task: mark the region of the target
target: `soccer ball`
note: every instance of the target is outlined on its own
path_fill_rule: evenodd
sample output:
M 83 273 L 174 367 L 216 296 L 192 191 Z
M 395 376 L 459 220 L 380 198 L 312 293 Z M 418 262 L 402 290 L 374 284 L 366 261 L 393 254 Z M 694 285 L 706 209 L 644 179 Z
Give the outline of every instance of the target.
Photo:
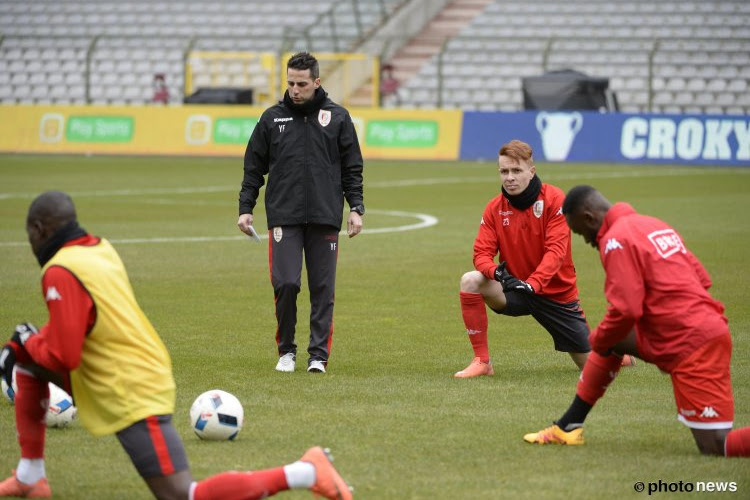
M 0 384 L 3 394 L 8 401 L 12 404 L 14 404 L 15 394 L 17 390 L 15 366 L 12 373 L 12 384 L 10 388 L 6 382 L 4 377 L 0 377 L 1 381 Z
M 67 392 L 50 382 L 49 387 L 50 396 L 49 401 L 49 406 L 45 418 L 46 426 L 52 428 L 64 428 L 71 424 L 76 417 L 77 413 L 77 409 L 73 404 L 72 398 Z
M 230 393 L 217 389 L 204 392 L 196 398 L 190 409 L 190 423 L 194 431 L 199 438 L 207 440 L 233 440 L 242 428 L 244 419 L 243 407 L 238 399 Z
M 71 396 L 67 392 L 53 384 L 49 382 L 49 393 L 50 393 L 48 410 L 45 416 L 45 422 L 48 428 L 63 428 L 68 426 L 75 418 L 77 414 L 77 409 L 74 405 Z M 16 371 L 14 367 L 11 387 L 8 386 L 4 378 L 0 377 L 3 380 L 0 382 L 3 394 L 11 404 L 14 404 L 15 396 L 18 390 L 16 380 Z

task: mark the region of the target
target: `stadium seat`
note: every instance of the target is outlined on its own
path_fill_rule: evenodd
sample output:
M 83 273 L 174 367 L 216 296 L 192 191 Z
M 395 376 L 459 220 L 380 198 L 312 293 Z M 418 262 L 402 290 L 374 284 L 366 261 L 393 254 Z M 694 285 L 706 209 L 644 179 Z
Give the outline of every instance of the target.
M 673 89 L 659 96 L 662 102 L 689 86 L 692 92 L 701 92 L 709 78 L 723 78 L 726 82 L 750 65 L 744 58 L 750 58 L 748 42 L 739 40 L 735 31 L 728 31 L 727 25 L 748 26 L 747 17 L 738 21 L 736 15 L 717 19 L 710 7 L 706 9 L 701 0 L 686 0 L 682 2 L 652 3 L 630 0 L 592 4 L 586 0 L 531 2 L 496 0 L 464 30 L 446 44 L 442 59 L 444 65 L 469 66 L 467 59 L 476 62 L 473 66 L 479 75 L 483 67 L 494 64 L 489 73 L 500 78 L 537 74 L 554 69 L 576 69 L 595 76 L 611 77 L 611 88 L 624 91 L 619 102 L 637 111 L 647 110 L 650 105 L 646 90 Z M 423 81 L 406 82 L 406 88 L 418 87 Z M 739 0 L 727 2 L 733 9 L 742 4 Z M 652 52 L 655 65 L 652 70 L 648 65 Z M 506 22 L 511 16 L 514 20 L 512 27 Z M 653 42 L 656 37 L 661 38 L 659 46 Z M 537 68 L 528 63 L 539 60 Z M 705 36 L 705 40 L 694 39 L 697 35 Z M 434 67 L 440 63 L 433 61 L 428 64 Z M 433 74 L 447 74 L 438 69 Z M 483 94 L 475 91 L 473 99 Z M 719 65 L 731 67 L 723 70 Z
M 646 2 L 639 0 L 596 2 L 589 0 L 549 0 L 543 1 L 495 0 L 445 44 L 442 60 L 429 59 L 411 80 L 402 82 L 398 100 L 401 106 L 424 105 L 428 102 L 418 90 L 429 80 L 428 92 L 437 89 L 439 76 L 444 74 L 443 88 L 468 91 L 468 108 L 521 109 L 520 79 L 524 76 L 536 76 L 553 69 L 576 69 L 597 77 L 609 77 L 612 88 L 622 92 L 619 103 L 637 111 L 648 111 L 649 101 L 642 96 L 650 89 L 662 101 L 670 95 L 677 99 L 683 89 L 693 93 L 710 92 L 721 102 L 740 101 L 750 81 L 750 3 L 743 0 Z M 294 47 L 315 50 L 348 50 L 366 33 L 384 23 L 383 12 L 393 12 L 405 0 L 359 0 L 347 2 L 291 0 L 283 2 L 223 0 L 208 3 L 185 0 L 100 0 L 92 3 L 79 0 L 59 0 L 51 11 L 46 3 L 6 0 L 0 3 L 0 73 L 9 75 L 13 97 L 28 99 L 31 91 L 23 90 L 25 85 L 51 85 L 58 100 L 58 85 L 85 86 L 87 57 L 91 56 L 91 86 L 105 85 L 101 73 L 110 73 L 128 86 L 137 86 L 144 101 L 148 101 L 147 90 L 155 72 L 166 73 L 171 95 L 180 95 L 184 81 L 182 60 L 187 50 L 260 51 L 281 52 L 285 41 Z M 495 77 L 500 90 L 485 103 L 481 79 Z M 310 32 L 312 39 L 284 40 L 284 32 L 291 27 L 298 32 Z M 226 81 L 236 83 L 247 80 L 241 69 L 232 66 Z M 252 86 L 263 86 L 259 79 L 250 81 Z M 211 84 L 221 83 L 225 77 L 210 80 Z

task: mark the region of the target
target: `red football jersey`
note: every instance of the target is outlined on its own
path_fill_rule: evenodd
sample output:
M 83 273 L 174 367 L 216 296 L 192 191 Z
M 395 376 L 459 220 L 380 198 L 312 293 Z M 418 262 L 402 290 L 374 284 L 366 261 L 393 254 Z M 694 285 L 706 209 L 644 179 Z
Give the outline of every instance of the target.
M 598 234 L 600 257 L 606 274 L 605 294 L 609 304 L 604 319 L 591 335 L 592 348 L 599 352 L 606 351 L 635 328 L 639 353 L 645 360 L 655 364 L 664 371 L 669 372 L 685 357 L 709 340 L 729 332 L 723 304 L 711 297 L 707 290 L 711 285 L 710 277 L 698 259 L 685 247 L 679 234 L 671 227 L 657 218 L 637 214 L 630 204 L 616 203 L 608 212 Z
M 578 299 L 575 273 L 571 253 L 571 236 L 562 211 L 564 193 L 557 187 L 543 183 L 536 202 L 530 207 L 524 210 L 517 209 L 501 194 L 490 201 L 485 208 L 474 245 L 474 267 L 490 279 L 494 279 L 494 272 L 498 264 L 495 260 L 499 253 L 499 261 L 506 261 L 506 268 L 512 275 L 531 284 L 537 294 L 561 303 L 571 302 Z

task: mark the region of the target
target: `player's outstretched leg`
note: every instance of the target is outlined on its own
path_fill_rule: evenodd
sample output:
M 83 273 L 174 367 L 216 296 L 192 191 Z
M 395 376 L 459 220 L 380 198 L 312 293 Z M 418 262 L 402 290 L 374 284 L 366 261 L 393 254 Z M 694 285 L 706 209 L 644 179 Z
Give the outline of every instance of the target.
M 18 480 L 14 469 L 11 476 L 0 483 L 0 497 L 42 498 L 51 498 L 51 490 L 46 478 L 44 477 L 31 484 L 25 484 Z
M 333 466 L 329 450 L 317 446 L 307 450 L 299 461 L 312 464 L 315 468 L 315 482 L 311 489 L 313 493 L 331 500 L 351 500 L 353 496 L 350 486 L 345 482 Z
M 51 490 L 46 478 L 44 459 L 45 438 L 46 428 L 44 422 L 44 417 L 48 407 L 41 403 L 49 398 L 48 383 L 37 378 L 23 368 L 17 368 L 16 379 L 18 386 L 15 399 L 15 409 L 17 436 L 22 457 L 19 461 L 17 469 L 13 471 L 12 476 L 0 482 L 0 497 L 51 498 Z
M 589 355 L 585 364 L 577 385 L 576 395 L 573 401 L 561 418 L 557 420 L 555 424 L 538 432 L 526 434 L 523 439 L 527 442 L 537 444 L 557 444 L 580 445 L 584 444 L 583 431 L 583 424 L 588 414 L 596 403 L 604 394 L 610 383 L 614 380 L 622 365 L 622 359 L 616 355 L 603 356 L 593 350 Z
M 329 453 L 320 447 L 312 447 L 298 461 L 281 467 L 257 471 L 245 472 L 234 471 L 221 473 L 192 484 L 191 489 L 191 499 L 196 500 L 253 500 L 267 498 L 287 489 L 310 489 L 315 495 L 334 500 L 352 500 L 351 490 L 332 465 Z

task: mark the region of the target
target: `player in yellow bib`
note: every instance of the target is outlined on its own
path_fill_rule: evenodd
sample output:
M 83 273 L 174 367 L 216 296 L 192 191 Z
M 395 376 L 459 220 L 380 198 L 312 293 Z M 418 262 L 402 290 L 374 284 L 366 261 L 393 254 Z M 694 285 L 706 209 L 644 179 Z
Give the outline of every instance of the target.
M 51 490 L 46 478 L 44 457 L 46 400 L 49 396 L 48 381 L 71 393 L 83 426 L 96 435 L 115 434 L 152 492 L 158 499 L 202 500 L 225 499 L 260 499 L 290 488 L 309 488 L 315 493 L 331 499 L 351 499 L 351 491 L 333 466 L 326 451 L 319 447 L 310 448 L 300 460 L 282 467 L 244 473 L 226 472 L 195 483 L 192 477 L 182 443 L 172 423 L 175 400 L 175 386 L 169 354 L 157 333 L 137 303 L 124 266 L 118 254 L 108 241 L 88 234 L 78 224 L 73 200 L 64 192 L 50 191 L 37 196 L 29 208 L 26 227 L 32 249 L 42 269 L 42 290 L 49 312 L 49 321 L 39 330 L 29 323 L 18 324 L 9 342 L 0 350 L 0 372 L 9 384 L 15 366 L 18 390 L 15 396 L 16 425 L 22 458 L 12 476 L 0 483 L 0 497 L 51 497 Z

